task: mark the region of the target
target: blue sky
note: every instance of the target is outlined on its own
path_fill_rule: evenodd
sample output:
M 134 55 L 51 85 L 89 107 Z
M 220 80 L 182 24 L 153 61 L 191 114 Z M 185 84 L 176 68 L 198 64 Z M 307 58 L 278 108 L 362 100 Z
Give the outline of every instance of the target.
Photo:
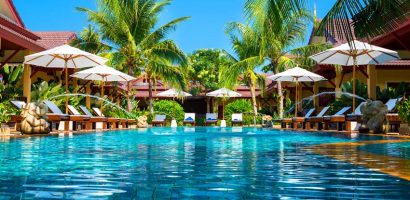
M 207 48 L 220 48 L 225 49 L 231 52 L 231 46 L 229 40 L 224 31 L 226 23 L 234 21 L 243 21 L 243 10 L 244 0 L 174 0 L 160 16 L 160 24 L 182 16 L 189 16 L 192 18 L 179 25 L 176 31 L 170 34 L 170 38 L 175 40 L 178 44 L 185 52 L 189 53 L 196 49 Z M 39 0 L 41 1 L 14 0 L 15 5 L 27 28 L 34 31 L 73 31 L 78 32 L 88 25 L 86 15 L 75 10 L 75 7 L 84 7 L 92 9 L 96 8 L 96 0 Z M 324 17 L 336 0 L 316 0 L 318 17 Z M 315 0 L 308 0 L 310 9 L 313 10 L 313 5 Z M 306 37 L 311 33 L 308 30 Z

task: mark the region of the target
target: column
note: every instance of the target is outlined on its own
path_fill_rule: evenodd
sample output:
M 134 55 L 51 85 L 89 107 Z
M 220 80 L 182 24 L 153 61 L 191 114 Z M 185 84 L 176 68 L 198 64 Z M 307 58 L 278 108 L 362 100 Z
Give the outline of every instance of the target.
M 303 98 L 303 84 L 304 83 L 300 82 L 297 87 L 299 88 L 297 88 L 298 96 L 298 102 L 301 102 Z M 298 104 L 299 108 L 298 106 L 298 112 L 303 112 L 303 104 L 302 103 Z
M 377 96 L 376 95 L 377 77 L 377 73 L 376 66 L 372 65 L 368 65 L 367 67 L 367 71 L 369 78 L 367 79 L 367 83 L 368 97 L 371 99 L 375 100 Z
M 319 92 L 319 84 L 318 82 L 314 82 L 313 89 L 314 95 L 317 95 Z M 314 107 L 317 111 L 319 108 L 319 96 L 315 96 L 313 100 L 314 102 Z
M 339 93 L 343 91 L 342 90 L 340 86 L 342 85 L 340 84 L 342 80 L 342 69 L 335 68 L 335 71 L 336 75 L 334 81 L 334 82 L 336 86 L 335 85 L 336 98 L 340 98 L 341 97 L 341 93 Z
M 31 101 L 31 84 L 32 86 L 31 79 L 31 66 L 27 64 L 24 64 L 23 75 L 23 96 L 26 97 L 27 103 L 30 103 Z M 25 50 L 24 52 L 24 56 L 30 55 L 31 52 L 29 50 Z
M 86 106 L 89 110 L 91 107 L 91 103 L 90 96 L 87 96 L 91 94 L 91 82 L 88 82 L 86 85 L 86 95 L 87 93 L 86 100 Z

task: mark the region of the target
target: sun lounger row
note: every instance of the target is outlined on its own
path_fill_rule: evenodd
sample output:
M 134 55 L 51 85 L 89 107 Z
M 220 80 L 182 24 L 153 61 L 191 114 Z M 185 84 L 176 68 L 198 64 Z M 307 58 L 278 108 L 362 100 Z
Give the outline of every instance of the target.
M 316 116 L 312 116 L 314 109 L 311 109 L 307 111 L 304 117 L 300 117 L 286 118 L 276 121 L 281 123 L 281 128 L 285 128 L 302 129 L 309 130 L 315 127 L 318 130 L 329 130 L 332 125 L 335 125 L 337 131 L 350 130 L 353 128 L 348 126 L 351 124 L 348 122 L 355 122 L 362 123 L 362 118 L 361 107 L 366 103 L 363 102 L 357 106 L 354 113 L 348 114 L 347 113 L 352 107 L 344 107 L 334 114 L 332 115 L 326 115 L 330 107 L 328 106 L 323 108 Z M 395 108 L 397 103 L 401 98 L 391 99 L 385 103 L 389 112 L 386 116 L 388 121 L 391 126 L 396 126 L 401 123 L 397 113 L 391 113 Z
M 50 101 L 43 101 L 46 106 L 47 106 L 49 113 L 46 114 L 47 120 L 51 126 L 51 130 L 69 131 L 88 130 L 108 129 L 129 128 L 130 124 L 136 123 L 136 120 L 130 119 L 117 118 L 105 117 L 103 113 L 97 108 L 93 108 L 94 115 L 84 106 L 79 106 L 82 114 L 73 106 L 69 104 L 68 108 L 70 115 L 63 113 L 60 109 L 54 102 Z M 11 101 L 12 104 L 19 109 L 22 109 L 27 103 L 20 101 Z M 15 121 L 18 122 L 18 117 L 14 117 Z
M 218 121 L 216 113 L 206 113 L 205 120 L 205 125 L 216 125 Z M 197 125 L 196 124 L 195 119 L 196 114 L 194 113 L 185 113 L 183 123 L 184 125 L 189 124 L 193 126 Z M 154 119 L 152 121 L 152 125 L 155 126 L 157 125 L 164 126 L 166 125 L 166 115 L 155 115 Z M 231 122 L 233 127 L 236 124 L 243 125 L 243 117 L 242 113 L 235 113 L 233 115 L 232 113 L 232 118 Z

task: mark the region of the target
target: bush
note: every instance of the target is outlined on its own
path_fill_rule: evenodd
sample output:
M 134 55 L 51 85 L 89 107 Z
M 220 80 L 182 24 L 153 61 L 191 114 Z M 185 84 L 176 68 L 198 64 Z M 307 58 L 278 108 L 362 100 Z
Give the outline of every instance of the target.
M 410 100 L 407 99 L 402 102 L 401 102 L 399 106 L 397 107 L 400 118 L 402 121 L 407 123 L 410 124 Z
M 250 100 L 242 99 L 238 99 L 240 100 L 236 100 L 226 105 L 224 111 L 225 118 L 229 126 L 231 123 L 231 117 L 233 113 L 243 113 L 243 121 L 244 125 L 252 125 L 253 123 L 253 111 L 252 104 Z M 261 121 L 261 117 L 259 116 L 257 116 L 257 123 L 260 123 Z
M 170 119 L 175 118 L 179 124 L 182 124 L 184 116 L 184 111 L 182 107 L 178 102 L 171 100 L 162 100 L 158 101 L 155 101 L 154 104 L 154 108 L 155 114 L 163 114 L 167 116 L 167 120 L 172 120 Z

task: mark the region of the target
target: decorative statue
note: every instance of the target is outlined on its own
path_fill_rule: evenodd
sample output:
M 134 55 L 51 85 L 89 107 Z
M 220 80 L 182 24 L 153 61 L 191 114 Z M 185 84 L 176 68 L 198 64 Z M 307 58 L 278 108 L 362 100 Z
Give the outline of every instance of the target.
M 370 132 L 377 133 L 381 133 L 385 132 L 383 126 L 386 122 L 386 117 L 384 116 L 388 113 L 388 109 L 387 106 L 380 101 L 377 101 L 367 100 L 365 104 L 360 108 L 363 116 L 363 121 L 362 130 L 367 128 Z
M 34 104 L 36 103 L 30 103 L 23 107 L 22 110 L 21 115 L 22 119 L 21 124 L 21 133 L 24 134 L 46 134 L 50 132 L 49 124 L 48 124 L 44 118 L 47 111 L 47 106 L 43 103 Z
M 146 128 L 148 127 L 147 118 L 144 114 L 143 116 L 138 117 L 137 119 L 138 123 L 137 126 L 140 128 Z

